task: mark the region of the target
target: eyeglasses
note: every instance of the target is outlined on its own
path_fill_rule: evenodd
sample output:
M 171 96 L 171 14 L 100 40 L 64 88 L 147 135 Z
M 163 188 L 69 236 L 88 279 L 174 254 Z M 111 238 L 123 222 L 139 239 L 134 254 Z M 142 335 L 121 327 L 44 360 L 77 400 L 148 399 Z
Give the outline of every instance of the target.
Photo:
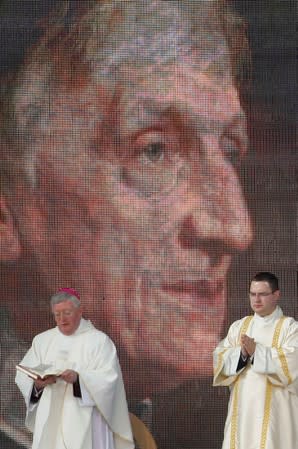
M 257 293 L 253 292 L 249 292 L 249 295 L 253 297 L 258 297 L 265 298 L 273 294 L 275 292 L 263 292 Z
M 72 310 L 63 310 L 65 311 L 58 312 L 54 312 L 53 315 L 55 319 L 58 319 L 62 317 L 62 316 L 67 317 L 69 317 L 73 315 L 74 311 Z

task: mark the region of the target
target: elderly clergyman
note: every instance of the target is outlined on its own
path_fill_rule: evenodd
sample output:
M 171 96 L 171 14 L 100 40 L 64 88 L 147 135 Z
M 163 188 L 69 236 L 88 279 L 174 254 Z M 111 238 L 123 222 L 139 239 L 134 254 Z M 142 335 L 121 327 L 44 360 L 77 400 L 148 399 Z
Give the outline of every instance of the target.
M 78 292 L 69 288 L 63 288 L 51 298 L 51 308 L 57 326 L 36 336 L 33 340 L 31 347 L 21 362 L 25 367 L 50 366 L 57 375 L 49 375 L 44 378 L 39 377 L 35 380 L 21 372 L 17 373 L 16 382 L 24 397 L 27 406 L 26 425 L 34 433 L 32 449 L 130 449 L 134 447 L 122 376 L 114 344 L 107 335 L 95 329 L 91 322 L 82 318 L 82 308 Z

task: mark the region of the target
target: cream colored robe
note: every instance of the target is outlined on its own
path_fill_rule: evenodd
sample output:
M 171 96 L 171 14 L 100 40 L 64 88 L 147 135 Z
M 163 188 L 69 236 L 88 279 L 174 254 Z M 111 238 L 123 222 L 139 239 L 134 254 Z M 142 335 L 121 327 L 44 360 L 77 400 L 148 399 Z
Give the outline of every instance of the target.
M 33 444 L 32 449 L 133 449 L 134 446 L 121 371 L 114 344 L 107 335 L 95 329 L 93 325 L 88 321 L 81 319 L 80 325 L 74 334 L 67 336 L 63 335 L 57 327 L 37 335 L 33 340 L 31 347 L 21 362 L 25 366 L 34 367 L 40 364 L 48 364 L 63 369 L 72 369 L 78 372 L 82 395 L 82 399 L 73 396 L 73 385 L 60 380 L 44 389 L 42 396 L 37 404 L 30 403 L 30 398 L 33 386 L 33 381 L 25 375 L 18 372 L 16 376 L 16 382 L 25 400 L 27 406 L 26 425 L 33 433 Z
M 278 306 L 272 314 L 263 318 L 257 315 L 246 317 L 233 323 L 230 328 L 227 336 L 218 346 L 214 352 L 214 386 L 230 386 L 230 398 L 224 434 L 224 439 L 222 449 L 298 449 L 298 322 L 292 318 L 284 316 L 281 310 Z M 240 354 L 240 337 L 243 333 L 255 339 L 256 347 L 252 365 L 250 359 L 247 366 L 236 372 Z

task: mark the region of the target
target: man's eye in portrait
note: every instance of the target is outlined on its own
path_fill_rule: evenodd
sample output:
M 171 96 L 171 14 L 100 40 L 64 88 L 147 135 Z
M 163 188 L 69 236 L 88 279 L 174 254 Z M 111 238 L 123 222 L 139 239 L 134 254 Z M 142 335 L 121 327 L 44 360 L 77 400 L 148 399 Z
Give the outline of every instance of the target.
M 169 163 L 177 151 L 177 146 L 175 141 L 176 137 L 161 131 L 150 131 L 141 134 L 135 138 L 132 144 L 133 150 L 133 158 L 135 158 L 137 163 L 138 163 L 142 166 L 148 165 L 148 168 L 157 168 L 161 165 L 165 165 Z
M 229 128 L 225 129 L 220 139 L 220 144 L 226 160 L 236 167 L 239 166 L 247 151 L 247 139 L 246 132 L 243 128 L 243 125 L 237 124 Z
M 130 150 L 127 157 L 123 161 L 122 176 L 122 180 L 125 185 L 134 189 L 140 194 L 149 197 L 153 195 L 167 195 L 177 183 L 177 174 L 181 158 L 178 152 L 177 136 L 166 136 L 160 132 L 149 132 L 139 136 L 132 141 Z
M 145 164 L 148 160 L 149 163 L 153 163 L 162 161 L 164 157 L 165 147 L 164 149 L 164 144 L 161 142 L 154 142 L 147 144 L 143 149 L 141 154 L 141 158 L 144 162 Z
M 242 155 L 241 149 L 239 144 L 233 137 L 228 135 L 224 135 L 221 140 L 221 144 L 226 160 L 232 164 L 234 166 L 238 166 L 240 162 Z

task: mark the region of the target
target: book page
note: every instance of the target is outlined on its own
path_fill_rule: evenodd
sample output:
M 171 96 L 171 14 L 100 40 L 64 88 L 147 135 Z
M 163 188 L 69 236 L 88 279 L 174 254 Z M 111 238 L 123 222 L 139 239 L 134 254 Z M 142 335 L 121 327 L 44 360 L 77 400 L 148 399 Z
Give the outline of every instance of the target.
M 50 365 L 42 364 L 39 365 L 35 367 L 27 367 L 19 364 L 15 366 L 17 370 L 24 373 L 25 374 L 34 379 L 40 378 L 44 378 L 51 375 L 59 376 L 62 372 L 62 370 L 54 367 Z

